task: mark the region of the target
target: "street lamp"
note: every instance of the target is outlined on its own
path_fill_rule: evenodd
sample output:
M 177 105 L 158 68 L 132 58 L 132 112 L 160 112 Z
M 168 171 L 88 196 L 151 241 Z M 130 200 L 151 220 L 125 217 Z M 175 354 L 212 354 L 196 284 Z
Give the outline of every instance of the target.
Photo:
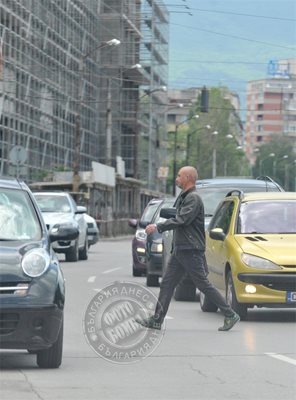
M 153 105 L 152 98 L 150 98 L 149 105 L 149 117 L 148 138 L 148 185 L 149 189 L 151 189 L 152 183 L 152 170 L 153 172 L 152 164 L 153 166 L 152 159 L 152 147 L 153 140 L 152 142 L 153 122 Z M 140 97 L 140 99 L 146 96 L 150 96 L 152 94 L 156 92 L 167 92 L 167 87 L 165 86 L 161 86 L 153 89 L 148 89 L 144 92 L 146 93 Z
M 80 57 L 79 64 L 78 77 L 79 81 L 78 86 L 79 90 L 78 95 L 79 101 L 78 106 L 78 110 L 76 115 L 75 128 L 75 141 L 74 156 L 72 168 L 73 172 L 72 183 L 72 192 L 76 195 L 79 191 L 80 175 L 79 177 L 80 166 L 81 128 L 81 116 L 80 116 L 83 100 L 83 80 L 84 76 L 85 60 L 95 51 L 102 48 L 106 47 L 110 47 L 117 46 L 121 43 L 120 40 L 114 38 L 108 41 L 101 42 L 100 44 L 85 54 Z
M 178 130 L 179 126 L 193 119 L 198 119 L 199 117 L 199 115 L 194 115 L 192 116 L 177 124 L 176 123 L 174 134 L 174 144 L 173 163 L 173 194 L 175 197 L 176 193 L 176 187 L 175 182 L 177 174 L 177 138 Z
M 192 135 L 199 131 L 204 130 L 202 129 L 207 129 L 207 130 L 211 129 L 211 125 L 208 124 L 204 126 L 197 129 L 192 132 L 188 133 L 187 138 L 186 155 L 186 162 L 187 166 L 189 162 L 189 155 L 190 143 Z M 199 145 L 198 148 L 199 150 Z
M 259 174 L 261 177 L 262 173 L 262 168 L 263 162 L 270 158 L 271 158 L 275 157 L 275 153 L 270 153 L 267 157 L 261 160 L 259 160 Z
M 214 139 L 213 141 L 213 145 L 212 162 L 212 178 L 216 178 L 216 136 L 217 136 L 219 132 L 217 131 L 216 131 L 212 132 L 212 134 Z
M 286 159 L 288 159 L 288 155 L 285 155 L 279 159 L 277 159 L 275 158 L 273 162 L 273 175 L 274 179 L 276 177 L 276 173 L 277 163 L 282 161 Z

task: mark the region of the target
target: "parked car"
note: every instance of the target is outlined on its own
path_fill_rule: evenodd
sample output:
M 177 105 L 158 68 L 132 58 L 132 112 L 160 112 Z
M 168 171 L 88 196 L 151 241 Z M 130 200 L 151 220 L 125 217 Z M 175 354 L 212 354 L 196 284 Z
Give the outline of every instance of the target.
M 151 234 L 147 236 L 146 241 L 146 282 L 147 286 L 158 286 L 159 282 L 159 279 L 162 275 L 162 255 L 163 247 L 162 238 L 162 234 L 156 231 Z M 156 224 L 164 220 L 160 215 L 161 209 L 167 207 L 172 207 L 175 201 L 174 197 L 168 199 L 164 199 L 160 202 L 156 211 L 150 222 L 152 224 Z
M 141 276 L 142 274 L 146 274 L 146 237 L 145 228 L 151 221 L 158 207 L 162 200 L 160 199 L 151 199 L 145 208 L 141 217 L 140 220 L 134 219 L 129 219 L 129 225 L 137 230 L 132 240 L 132 268 L 133 276 Z
M 37 354 L 37 364 L 42 368 L 58 368 L 62 362 L 63 342 L 63 326 L 65 294 L 65 285 L 63 276 L 56 253 L 52 250 L 52 243 L 61 240 L 71 240 L 76 239 L 79 233 L 77 228 L 68 224 L 58 223 L 48 231 L 39 208 L 30 189 L 23 183 L 17 180 L 0 178 L 0 305 L 1 309 L 0 318 L 0 348 L 5 349 L 26 349 Z
M 99 234 L 100 232 L 95 219 L 88 214 L 86 213 L 83 214 L 85 220 L 87 224 L 88 245 L 89 247 L 92 245 L 96 244 L 99 240 Z
M 269 177 L 262 176 L 255 179 L 239 177 L 235 178 L 222 178 L 198 180 L 196 186 L 199 194 L 203 201 L 205 210 L 205 228 L 207 229 L 216 208 L 220 202 L 228 192 L 234 189 L 239 189 L 245 192 L 277 192 L 284 191 L 283 188 Z M 185 276 L 181 283 L 177 287 L 174 296 L 176 300 L 191 301 L 196 300 L 196 289 L 190 278 Z M 172 244 L 172 231 L 163 232 L 163 268 L 166 268 Z
M 207 243 L 206 254 L 209 270 L 209 278 L 212 283 L 225 294 L 227 300 L 242 319 L 246 319 L 248 309 L 255 307 L 296 307 L 296 253 L 295 249 L 296 237 L 296 193 L 246 193 L 236 190 L 230 192 L 220 204 L 211 221 L 206 236 Z M 205 296 L 201 293 L 200 304 L 203 311 L 216 311 L 216 306 Z
M 86 208 L 82 206 L 77 206 L 74 200 L 70 194 L 66 192 L 52 192 L 42 191 L 40 192 L 34 192 L 35 198 L 40 208 L 47 227 L 49 229 L 53 228 L 58 223 L 64 223 L 79 229 L 79 236 L 74 240 L 66 240 L 55 242 L 53 245 L 54 250 L 58 253 L 64 253 L 67 261 L 88 260 L 88 242 L 87 223 L 83 214 L 86 213 Z

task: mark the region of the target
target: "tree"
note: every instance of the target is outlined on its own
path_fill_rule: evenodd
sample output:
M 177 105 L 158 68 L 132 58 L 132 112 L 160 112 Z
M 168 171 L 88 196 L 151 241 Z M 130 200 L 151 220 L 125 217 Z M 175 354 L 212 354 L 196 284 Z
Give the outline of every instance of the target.
M 268 142 L 261 145 L 257 154 L 256 162 L 253 170 L 256 177 L 260 174 L 266 175 L 271 177 L 287 190 L 295 190 L 295 165 L 296 154 L 293 148 L 293 144 L 290 139 L 277 134 Z M 274 156 L 270 155 L 274 154 Z

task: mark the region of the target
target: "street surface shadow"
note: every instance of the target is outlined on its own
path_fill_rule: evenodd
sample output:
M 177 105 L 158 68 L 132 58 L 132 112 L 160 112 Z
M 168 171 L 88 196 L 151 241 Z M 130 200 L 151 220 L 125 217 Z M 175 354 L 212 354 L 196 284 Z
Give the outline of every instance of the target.
M 296 309 L 269 309 L 265 308 L 261 309 L 256 308 L 254 309 L 249 309 L 248 312 L 247 321 L 260 322 L 264 323 L 269 322 L 278 322 L 295 323 L 296 321 Z

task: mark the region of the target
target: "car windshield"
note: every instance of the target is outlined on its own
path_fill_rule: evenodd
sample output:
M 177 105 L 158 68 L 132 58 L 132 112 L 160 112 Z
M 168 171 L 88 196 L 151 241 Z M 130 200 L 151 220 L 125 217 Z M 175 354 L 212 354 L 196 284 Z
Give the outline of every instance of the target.
M 166 221 L 166 218 L 164 218 L 160 217 L 160 212 L 162 208 L 169 208 L 173 207 L 174 203 L 175 203 L 175 199 L 171 199 L 173 200 L 164 201 L 161 206 L 158 210 L 156 216 L 155 214 L 154 222 L 157 223 Z
M 38 193 L 34 194 L 34 195 L 39 206 L 42 212 L 51 212 L 70 213 L 71 211 L 71 206 L 68 197 L 63 195 L 43 194 L 36 194 Z
M 150 204 L 149 204 L 144 211 L 144 212 L 141 218 L 141 222 L 150 222 L 152 219 L 160 203 L 158 202 Z
M 246 234 L 257 233 L 275 234 L 276 233 L 296 233 L 296 201 L 290 200 L 270 200 L 268 201 L 255 201 L 242 203 L 239 214 L 238 225 L 238 233 Z
M 203 201 L 204 205 L 205 212 L 205 216 L 213 216 L 215 210 L 220 202 L 222 201 L 226 194 L 232 190 L 239 189 L 246 193 L 249 192 L 261 192 L 266 191 L 265 186 L 264 187 L 260 185 L 256 186 L 245 186 L 241 184 L 237 184 L 237 186 L 229 187 L 231 186 L 209 187 L 197 187 L 197 191 Z M 275 187 L 268 186 L 268 191 L 277 191 L 279 190 Z
M 41 229 L 39 221 L 30 199 L 26 192 L 19 190 L 2 188 L 0 191 L 0 241 L 11 240 L 41 240 Z

